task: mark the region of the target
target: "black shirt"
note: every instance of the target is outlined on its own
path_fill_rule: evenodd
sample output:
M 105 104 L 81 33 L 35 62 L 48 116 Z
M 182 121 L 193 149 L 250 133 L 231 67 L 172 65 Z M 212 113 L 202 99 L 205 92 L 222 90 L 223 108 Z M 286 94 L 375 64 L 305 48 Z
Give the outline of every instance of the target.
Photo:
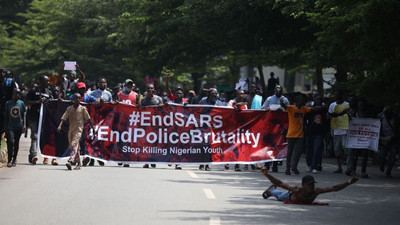
M 45 98 L 47 100 L 53 99 L 53 96 L 51 91 L 47 88 L 44 89 L 44 91 L 41 91 L 39 87 L 37 87 L 35 88 L 30 90 L 27 96 L 27 100 L 30 101 L 37 101 L 41 98 Z M 41 104 L 33 104 L 35 105 L 31 105 L 29 112 L 29 119 L 32 121 L 39 121 L 40 109 Z

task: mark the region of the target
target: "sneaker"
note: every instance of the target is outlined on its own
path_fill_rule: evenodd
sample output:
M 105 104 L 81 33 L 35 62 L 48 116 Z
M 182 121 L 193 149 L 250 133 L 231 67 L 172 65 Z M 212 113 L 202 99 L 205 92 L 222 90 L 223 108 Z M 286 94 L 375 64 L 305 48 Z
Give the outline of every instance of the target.
M 12 163 L 10 161 L 8 164 L 7 162 L 7 167 L 10 167 L 8 168 L 12 167 Z
M 255 165 L 250 165 L 252 170 L 255 170 L 256 169 Z
M 151 164 L 152 169 L 153 168 L 156 168 L 156 164 Z
M 57 165 L 58 165 L 57 159 L 52 159 L 52 160 L 51 164 L 56 166 Z
M 72 170 L 72 168 L 70 162 L 68 162 L 67 161 L 66 166 L 68 170 Z
M 301 173 L 296 169 L 298 168 L 291 168 L 292 172 L 296 175 L 299 175 Z
M 311 166 L 306 166 L 306 172 L 311 172 L 312 171 Z
M 128 164 L 123 164 L 123 167 L 130 167 L 130 165 Z M 147 168 L 148 168 L 148 167 L 147 166 Z
M 48 164 L 48 158 L 44 158 L 43 160 L 43 164 L 46 165 Z
M 76 170 L 80 170 L 82 168 L 79 166 L 77 166 L 73 169 Z
M 143 168 L 149 168 L 149 164 L 145 164 L 144 166 L 143 164 Z
M 199 168 L 199 170 L 204 170 L 204 165 L 200 165 Z
M 225 164 L 224 167 L 226 170 L 229 170 L 229 164 Z
M 106 164 L 102 161 L 98 160 L 98 164 L 101 166 L 104 166 Z
M 314 169 L 313 168 L 312 173 L 316 174 L 320 172 L 316 169 Z
M 84 157 L 82 161 L 83 166 L 87 166 L 90 160 L 90 158 L 88 157 Z
M 206 171 L 211 171 L 211 167 L 210 169 L 209 165 L 206 165 L 205 168 Z
M 36 165 L 38 158 L 35 156 L 32 160 L 32 164 L 35 165 Z
M 118 163 L 118 166 L 122 166 L 124 164 L 122 163 Z

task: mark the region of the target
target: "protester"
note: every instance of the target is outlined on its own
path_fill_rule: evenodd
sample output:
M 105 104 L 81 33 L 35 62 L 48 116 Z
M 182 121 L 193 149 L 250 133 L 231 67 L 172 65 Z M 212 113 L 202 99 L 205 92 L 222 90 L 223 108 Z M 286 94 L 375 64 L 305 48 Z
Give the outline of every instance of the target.
M 125 82 L 125 84 L 122 90 L 122 91 L 119 92 L 118 95 L 119 102 L 136 106 L 136 105 L 140 104 L 139 99 L 139 95 L 135 92 L 133 88 L 137 86 L 132 82 L 134 81 L 130 79 L 126 79 Z
M 174 101 L 176 97 L 175 94 L 171 91 L 169 83 L 169 79 L 171 72 L 172 71 L 168 70 L 166 72 L 166 83 L 167 95 L 168 100 L 173 102 Z M 183 87 L 181 85 L 177 85 L 174 90 L 175 93 L 178 90 L 182 90 L 183 92 Z M 188 104 L 188 100 L 182 96 L 180 101 L 182 101 L 182 103 Z M 181 104 L 180 102 L 179 104 Z
M 281 86 L 277 85 L 276 84 L 275 90 L 275 94 L 271 96 L 268 97 L 261 107 L 261 109 L 271 110 L 275 110 L 279 109 L 280 105 L 280 99 L 283 99 L 283 102 L 287 105 L 289 105 L 290 104 L 288 99 L 284 96 L 283 95 L 283 89 Z
M 63 124 L 69 121 L 69 128 L 68 135 L 69 147 L 71 151 L 70 157 L 67 163 L 66 162 L 66 166 L 70 171 L 73 164 L 78 165 L 73 170 L 80 170 L 81 166 L 80 156 L 79 151 L 80 145 L 79 143 L 82 136 L 84 125 L 85 120 L 89 122 L 91 127 L 94 132 L 94 128 L 89 115 L 85 107 L 80 105 L 80 100 L 82 96 L 78 93 L 73 94 L 73 105 L 68 107 L 62 117 L 59 125 L 56 131 L 60 132 Z
M 25 116 L 26 108 L 24 103 L 20 100 L 21 96 L 21 91 L 16 88 L 13 92 L 12 100 L 8 100 L 5 105 L 5 124 L 7 140 L 8 160 L 7 167 L 15 167 L 17 162 L 17 158 L 19 147 L 19 143 L 22 132 L 23 134 L 26 130 L 25 121 Z
M 348 114 L 337 114 L 349 108 L 349 102 L 344 101 L 343 94 L 344 94 L 342 90 L 337 90 L 335 93 L 335 101 L 331 103 L 329 107 L 328 112 L 331 118 L 331 127 L 334 139 L 334 150 L 337 162 L 338 169 L 333 172 L 336 173 L 343 173 L 342 167 L 342 163 L 345 150 L 345 142 L 349 125 Z
M 356 171 L 358 159 L 359 155 L 362 155 L 362 162 L 361 177 L 364 178 L 368 178 L 368 174 L 366 173 L 366 169 L 367 167 L 369 150 L 367 149 L 352 149 L 350 148 L 346 150 L 348 151 L 347 158 L 347 166 L 346 175 L 351 176 L 356 174 Z M 365 100 L 361 100 L 359 101 L 358 101 L 355 109 L 354 111 L 354 107 L 350 107 L 352 108 L 347 113 L 349 117 L 349 119 L 356 118 L 369 118 L 371 117 L 368 111 L 367 107 L 367 103 Z M 352 106 L 352 103 L 349 105 Z
M 218 93 L 217 89 L 213 88 L 210 88 L 209 93 L 207 97 L 207 98 L 202 99 L 198 104 L 201 105 L 218 105 Z M 200 164 L 199 169 L 202 170 L 210 171 L 211 169 L 208 164 L 206 165 L 201 165 Z
M 98 89 L 94 90 L 89 94 L 97 99 L 101 99 L 101 101 L 107 103 L 112 101 L 112 95 L 107 89 L 106 91 L 107 85 L 107 80 L 104 78 L 99 78 L 98 81 Z
M 217 89 L 213 88 L 210 88 L 209 91 L 209 93 L 207 97 L 202 99 L 198 104 L 201 105 L 210 105 L 221 106 L 221 104 L 218 98 L 218 93 Z
M 267 88 L 268 96 L 274 95 L 273 94 L 275 90 L 275 94 L 276 92 L 275 88 L 278 84 L 279 86 L 279 78 L 274 78 L 274 72 L 271 72 L 270 74 L 270 78 L 268 79 L 268 83 Z
M 39 86 L 31 89 L 27 96 L 28 105 L 30 106 L 30 110 L 28 111 L 29 119 L 29 126 L 31 130 L 31 143 L 28 160 L 31 164 L 35 165 L 38 159 L 37 156 L 37 151 L 38 145 L 37 147 L 38 129 L 39 124 L 40 108 L 42 103 L 49 100 L 53 98 L 52 92 L 48 89 L 49 79 L 47 76 L 43 75 L 39 77 Z M 54 165 L 58 165 L 57 159 L 53 158 L 51 164 Z M 49 159 L 45 157 L 42 164 L 47 164 Z
M 276 85 L 274 91 L 275 89 L 275 94 L 271 96 L 269 96 L 261 107 L 261 109 L 277 111 L 282 109 L 280 105 L 280 99 L 284 99 L 283 100 L 286 105 L 289 105 L 289 100 L 284 96 L 283 95 L 283 90 L 281 86 L 277 85 Z M 278 172 L 278 163 L 279 162 L 276 161 L 272 162 L 272 172 Z M 270 166 L 270 165 L 269 161 L 268 163 L 264 163 L 268 170 Z
M 392 107 L 385 107 L 384 109 L 378 116 L 381 120 L 381 128 L 380 145 L 381 147 L 379 151 L 379 167 L 380 171 L 385 173 L 387 177 L 391 177 L 393 167 L 394 167 L 395 163 L 399 137 L 398 138 L 399 122 L 399 118 L 394 111 Z M 385 165 L 387 156 L 388 158 L 388 164 L 385 172 Z
M 112 100 L 112 95 L 107 89 L 106 91 L 107 85 L 107 80 L 104 78 L 99 78 L 98 81 L 98 89 L 94 90 L 91 91 L 89 95 L 94 97 L 95 98 L 95 102 L 97 101 L 100 105 L 105 102 L 111 102 Z M 89 162 L 89 166 L 94 166 L 94 159 L 90 159 L 90 163 L 88 157 L 86 157 L 82 160 L 83 162 L 83 166 L 86 166 Z M 100 166 L 104 166 L 104 162 L 98 160 L 98 162 Z M 87 97 L 91 99 L 87 101 L 90 102 L 94 101 L 93 100 L 90 96 Z M 82 100 L 85 102 L 85 99 Z
M 141 105 L 142 107 L 151 106 L 162 106 L 164 105 L 163 100 L 160 96 L 154 94 L 154 85 L 150 83 L 146 85 L 146 92 L 147 92 L 146 96 L 142 98 Z M 142 167 L 145 168 L 149 168 L 149 164 L 146 164 Z M 151 164 L 151 167 L 155 168 L 156 166 L 156 164 Z
M 322 156 L 323 140 L 326 135 L 329 131 L 329 126 L 327 116 L 327 108 L 324 107 L 318 110 L 311 112 L 305 115 L 306 131 L 306 152 L 307 172 L 317 173 L 322 170 Z M 323 96 L 320 94 L 315 94 L 313 98 L 314 99 L 312 107 L 323 106 Z
M 308 204 L 312 203 L 318 196 L 318 195 L 331 192 L 335 192 L 339 191 L 348 186 L 355 183 L 359 179 L 354 176 L 348 181 L 344 183 L 335 185 L 331 187 L 315 187 L 316 182 L 313 176 L 307 175 L 302 178 L 302 186 L 298 187 L 294 185 L 287 184 L 269 174 L 265 167 L 260 171 L 264 175 L 273 183 L 263 194 L 264 199 L 274 196 L 278 201 L 287 201 L 299 203 Z M 277 187 L 280 187 L 289 191 L 286 192 L 277 190 Z
M 200 101 L 206 98 L 207 98 L 209 91 L 209 89 L 203 88 L 199 91 L 199 94 L 197 96 L 193 97 L 191 102 L 189 103 L 192 104 L 199 104 Z
M 188 103 L 188 101 L 182 96 L 184 96 L 184 92 L 182 86 L 179 85 L 175 88 L 174 93 L 172 93 L 169 87 L 169 82 L 170 70 L 167 70 L 166 73 L 166 86 L 168 93 L 169 99 L 170 99 L 169 103 L 174 103 L 183 105 L 187 105 Z M 180 170 L 183 168 L 177 164 L 175 165 L 175 169 Z M 171 164 L 168 165 L 171 166 Z
M 257 87 L 255 83 L 251 83 L 250 86 L 249 94 L 245 97 L 245 101 L 247 102 L 247 107 L 250 109 L 261 109 L 262 100 L 262 96 L 258 95 L 257 92 Z
M 231 107 L 239 111 L 248 109 L 247 108 L 247 103 L 248 102 L 244 101 L 245 94 L 244 91 L 239 89 L 239 90 L 236 91 L 236 98 L 229 101 L 227 105 L 229 107 Z M 240 166 L 239 164 L 235 164 L 235 171 L 240 172 Z M 226 164 L 225 167 L 225 169 L 229 169 L 229 164 Z
M 286 105 L 283 99 L 280 99 L 280 104 L 288 113 L 289 122 L 288 131 L 286 136 L 288 144 L 288 147 L 286 163 L 286 170 L 285 175 L 291 175 L 290 170 L 297 175 L 300 173 L 297 168 L 298 163 L 301 155 L 303 151 L 304 135 L 303 130 L 303 119 L 305 114 L 315 110 L 319 110 L 322 107 L 315 107 L 313 108 L 304 106 L 305 102 L 305 96 L 302 94 L 295 96 L 295 105 Z
M 0 68 L 1 79 L 0 80 L 1 89 L 0 94 L 0 148 L 1 146 L 1 140 L 3 136 L 3 132 L 5 131 L 4 120 L 5 105 L 7 101 L 11 100 L 13 95 L 13 89 L 18 88 L 18 84 L 16 83 L 12 72 L 7 70 L 4 68 Z
M 79 82 L 85 82 L 85 75 L 80 68 L 78 64 L 75 65 L 76 68 L 76 71 L 72 71 L 69 71 L 68 75 L 67 77 L 64 73 L 63 75 L 65 64 L 63 64 L 59 71 L 59 83 L 61 83 L 62 89 L 64 91 L 64 95 L 68 100 L 72 94 L 76 92 L 76 84 Z M 76 73 L 77 70 L 79 77 L 80 78 L 76 78 Z

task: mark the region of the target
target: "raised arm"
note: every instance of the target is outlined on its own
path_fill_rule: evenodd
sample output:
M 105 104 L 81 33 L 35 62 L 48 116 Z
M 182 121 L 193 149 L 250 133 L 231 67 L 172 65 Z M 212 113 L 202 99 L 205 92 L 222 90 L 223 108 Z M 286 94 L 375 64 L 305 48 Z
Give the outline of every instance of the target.
M 355 176 L 353 176 L 350 180 L 344 183 L 338 184 L 331 187 L 326 187 L 316 188 L 316 191 L 320 194 L 324 193 L 333 192 L 339 191 L 352 184 L 356 182 L 359 179 Z
M 81 69 L 80 68 L 78 64 L 76 64 L 77 73 L 79 74 L 79 82 L 84 82 L 85 80 L 85 75 Z
M 166 79 L 166 88 L 168 96 L 168 97 L 171 96 L 171 90 L 169 86 L 169 80 L 170 72 L 171 72 L 170 70 L 166 70 L 166 77 L 165 75 Z
M 64 69 L 65 65 L 66 64 L 62 64 L 62 66 L 60 68 L 58 76 L 59 74 L 59 79 L 61 82 L 62 78 Z
M 261 171 L 261 173 L 267 177 L 271 182 L 272 183 L 277 186 L 291 191 L 293 191 L 298 188 L 297 187 L 293 185 L 291 185 L 284 183 L 280 180 L 269 174 L 268 173 L 266 168 L 264 167 Z

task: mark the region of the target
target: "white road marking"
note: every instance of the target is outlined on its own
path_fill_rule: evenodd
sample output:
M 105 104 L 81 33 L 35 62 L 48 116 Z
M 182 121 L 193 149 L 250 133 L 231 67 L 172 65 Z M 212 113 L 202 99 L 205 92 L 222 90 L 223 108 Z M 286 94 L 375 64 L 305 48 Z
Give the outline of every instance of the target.
M 208 224 L 213 225 L 220 225 L 220 217 L 210 217 L 210 223 Z
M 191 171 L 187 171 L 188 174 L 193 178 L 199 178 L 195 173 Z
M 216 198 L 211 189 L 208 189 L 204 188 L 203 190 L 205 194 L 208 199 L 216 199 Z

